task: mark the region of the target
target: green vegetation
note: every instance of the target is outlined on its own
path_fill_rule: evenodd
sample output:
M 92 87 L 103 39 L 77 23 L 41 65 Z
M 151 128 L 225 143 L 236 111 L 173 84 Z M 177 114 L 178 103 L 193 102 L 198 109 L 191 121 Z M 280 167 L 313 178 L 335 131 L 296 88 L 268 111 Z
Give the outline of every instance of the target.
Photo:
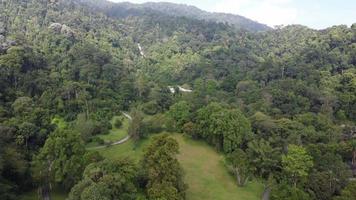
M 37 190 L 35 190 L 22 194 L 19 198 L 19 200 L 38 200 L 38 194 Z M 53 189 L 51 193 L 51 199 L 56 200 L 65 200 L 67 197 L 66 193 L 57 189 Z
M 0 199 L 15 200 L 26 191 L 38 190 L 44 199 L 52 193 L 50 185 L 70 195 L 70 199 L 150 199 L 258 199 L 262 193 L 264 198 L 291 200 L 331 200 L 337 198 L 348 199 L 353 193 L 356 164 L 356 144 L 355 140 L 356 110 L 356 24 L 335 26 L 322 30 L 314 30 L 297 24 L 270 29 L 245 19 L 236 25 L 238 17 L 210 14 L 200 20 L 205 13 L 190 7 L 167 4 L 147 4 L 140 7 L 94 0 L 12 0 L 0 2 Z M 124 111 L 133 116 L 131 120 L 122 117 L 122 125 L 117 124 L 118 114 Z M 110 143 L 129 137 L 123 144 L 110 146 Z M 152 136 L 166 131 L 171 137 L 159 135 L 157 140 Z M 172 133 L 183 133 L 186 138 Z M 121 159 L 126 156 L 135 161 Z M 257 33 L 249 30 L 266 30 Z M 123 175 L 120 170 L 129 170 Z
M 342 191 L 340 196 L 336 197 L 335 200 L 355 200 L 356 198 L 356 181 L 351 182 L 343 191 Z
M 288 152 L 287 154 L 282 156 L 282 164 L 284 168 L 283 170 L 290 179 L 293 184 L 296 185 L 299 180 L 308 176 L 308 173 L 313 166 L 313 162 L 312 158 L 304 148 L 302 147 L 297 146 L 293 145 L 289 145 L 288 148 Z
M 186 193 L 187 199 L 195 200 L 204 199 L 210 200 L 221 199 L 239 199 L 254 200 L 260 198 L 263 189 L 262 184 L 254 180 L 248 183 L 246 187 L 242 188 L 237 187 L 233 176 L 229 174 L 225 167 L 223 155 L 218 153 L 212 148 L 203 142 L 199 141 L 195 141 L 185 137 L 180 134 L 172 134 L 172 137 L 177 140 L 179 147 L 178 159 L 185 173 L 185 181 L 188 186 Z M 127 157 L 135 159 L 137 161 L 142 158 L 144 151 L 152 140 L 152 137 L 142 140 L 136 149 L 132 140 L 121 145 L 109 147 L 98 151 L 105 157 L 111 160 L 117 160 L 123 157 Z
M 142 140 L 137 144 L 135 145 L 134 141 L 130 140 L 120 145 L 111 146 L 109 147 L 100 149 L 99 151 L 102 156 L 111 160 L 116 160 L 126 156 L 134 159 L 138 161 L 143 155 L 143 151 L 150 141 L 150 138 Z
M 39 153 L 35 158 L 33 162 L 33 167 L 35 172 L 34 177 L 43 183 L 50 179 L 49 182 L 57 183 L 62 186 L 67 190 L 71 188 L 80 178 L 85 166 L 89 161 L 86 160 L 85 154 L 86 154 L 84 145 L 80 139 L 79 135 L 73 132 L 66 130 L 57 129 L 46 141 L 44 146 Z
M 194 141 L 185 137 L 180 134 L 174 134 L 173 137 L 178 141 L 180 148 L 178 159 L 182 166 L 186 174 L 186 183 L 188 184 L 187 195 L 187 199 L 196 200 L 221 200 L 225 199 L 248 200 L 256 200 L 260 198 L 263 189 L 262 184 L 257 181 L 252 181 L 245 187 L 241 188 L 237 187 L 233 176 L 229 174 L 225 167 L 223 155 L 218 153 L 212 148 L 203 142 L 199 141 Z
M 146 193 L 149 199 L 165 199 L 180 200 L 186 198 L 186 192 L 187 186 L 183 179 L 184 177 L 184 172 L 177 158 L 177 154 L 179 153 L 179 147 L 178 142 L 167 134 L 161 134 L 163 135 L 154 136 L 150 144 L 145 151 L 145 153 L 141 161 L 142 165 L 142 171 L 144 176 L 147 177 L 146 189 Z
M 67 126 L 67 124 L 63 118 L 58 117 L 54 117 L 51 122 L 51 123 L 56 125 L 59 129 L 65 129 Z
M 126 137 L 128 128 L 129 126 L 129 121 L 128 119 L 121 116 L 115 116 L 111 121 L 111 125 L 112 123 L 113 127 L 109 132 L 108 134 L 102 134 L 97 136 L 102 139 L 107 143 L 109 143 L 117 141 Z M 119 127 L 114 126 L 114 124 L 117 119 L 119 119 L 122 121 L 122 125 Z
M 109 199 L 114 195 L 116 199 L 125 200 L 135 199 L 137 191 L 133 179 L 136 179 L 137 170 L 133 162 L 129 160 L 123 159 L 114 161 L 104 160 L 99 162 L 93 163 L 87 166 L 83 174 L 83 179 L 79 182 L 72 188 L 68 198 L 69 200 L 92 199 Z

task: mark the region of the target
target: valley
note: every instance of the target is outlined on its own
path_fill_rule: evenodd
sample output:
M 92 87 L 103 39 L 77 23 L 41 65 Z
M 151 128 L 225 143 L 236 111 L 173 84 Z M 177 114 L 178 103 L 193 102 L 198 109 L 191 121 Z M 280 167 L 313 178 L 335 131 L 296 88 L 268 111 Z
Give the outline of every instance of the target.
M 7 200 L 185 200 L 356 200 L 356 24 L 335 24 L 320 30 L 297 24 L 270 26 L 236 14 L 204 11 L 197 7 L 183 4 L 159 2 L 137 4 L 128 2 L 115 3 L 103 0 L 0 0 L 0 200 Z M 296 1 L 263 1 L 263 5 L 287 4 L 302 3 Z M 268 12 L 269 20 L 280 13 Z M 345 3 L 338 3 L 333 6 L 340 10 Z M 264 12 L 272 7 L 263 7 Z M 335 18 L 340 23 L 344 18 Z M 247 4 L 256 1 L 243 1 Z

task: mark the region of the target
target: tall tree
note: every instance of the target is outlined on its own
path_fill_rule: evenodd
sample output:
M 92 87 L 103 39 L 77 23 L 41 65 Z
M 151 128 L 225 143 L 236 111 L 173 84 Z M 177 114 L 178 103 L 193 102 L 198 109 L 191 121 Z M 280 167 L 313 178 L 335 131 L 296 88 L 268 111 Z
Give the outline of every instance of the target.
M 303 147 L 294 145 L 289 145 L 288 148 L 288 152 L 287 154 L 282 156 L 282 161 L 283 169 L 287 177 L 289 177 L 293 185 L 296 187 L 297 183 L 308 176 L 309 171 L 313 166 L 313 159 Z
M 213 120 L 211 126 L 213 127 L 212 134 L 217 135 L 222 135 L 222 146 L 225 153 L 233 152 L 234 150 L 239 148 L 243 148 L 243 145 L 247 145 L 248 140 L 251 138 L 251 126 L 249 121 L 240 110 L 236 109 L 226 109 L 212 115 Z
M 87 166 L 83 174 L 83 179 L 79 182 L 72 188 L 68 198 L 70 200 L 84 200 L 88 199 L 97 200 L 127 200 L 136 199 L 137 187 L 136 189 L 135 180 L 137 176 L 137 169 L 135 165 L 131 160 L 125 158 L 114 161 L 109 160 L 105 160 L 95 163 L 93 163 Z
M 144 135 L 143 115 L 142 112 L 136 109 L 134 109 L 131 113 L 132 120 L 131 121 L 128 129 L 128 133 L 132 138 L 135 142 L 136 144 Z
M 260 176 L 260 177 L 267 178 L 272 174 L 273 174 L 280 170 L 281 166 L 281 149 L 279 148 L 273 148 L 269 142 L 263 139 L 259 139 L 261 140 L 257 140 L 251 141 L 248 145 L 248 149 L 246 150 L 249 158 L 251 159 L 251 163 L 254 165 L 256 170 L 256 174 Z
M 349 183 L 344 189 L 341 193 L 341 195 L 334 198 L 334 200 L 356 200 L 356 181 L 353 181 Z
M 236 183 L 237 181 L 238 186 L 245 186 L 248 181 L 251 177 L 253 169 L 252 165 L 250 163 L 247 155 L 244 151 L 240 149 L 237 149 L 231 153 L 227 155 L 226 159 L 228 166 L 232 169 L 230 169 L 236 178 Z
M 235 149 L 244 147 L 242 146 L 247 144 L 248 140 L 250 139 L 252 135 L 251 126 L 249 121 L 240 110 L 236 109 L 231 109 L 225 108 L 220 104 L 216 103 L 212 103 L 198 110 L 197 117 L 197 123 L 198 129 L 202 136 L 207 139 L 208 142 L 214 145 L 217 149 L 222 150 L 226 153 L 233 152 Z
M 78 133 L 67 130 L 58 129 L 50 135 L 45 144 L 33 161 L 33 166 L 35 177 L 40 179 L 40 181 L 45 181 L 47 180 L 51 183 L 58 184 L 62 186 L 68 190 L 77 182 L 80 180 L 83 171 L 87 162 L 84 156 L 86 152 L 85 147 Z
M 179 146 L 177 141 L 165 134 L 165 135 L 156 136 L 145 152 L 142 162 L 142 168 L 146 177 L 147 177 L 146 193 L 149 199 L 161 199 L 180 200 L 185 199 L 185 192 L 187 187 L 183 180 L 184 173 L 182 168 L 179 163 L 176 157 L 179 151 Z
M 171 106 L 169 112 L 168 111 L 168 115 L 172 120 L 173 126 L 174 126 L 173 128 L 178 131 L 182 131 L 184 124 L 188 122 L 190 120 L 191 112 L 190 114 L 191 106 L 185 101 L 181 101 Z

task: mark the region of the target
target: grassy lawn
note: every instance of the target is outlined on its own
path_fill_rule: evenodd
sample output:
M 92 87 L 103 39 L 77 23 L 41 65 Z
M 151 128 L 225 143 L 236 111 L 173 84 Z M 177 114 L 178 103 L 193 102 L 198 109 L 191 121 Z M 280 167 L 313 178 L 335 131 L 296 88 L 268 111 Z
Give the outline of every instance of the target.
M 42 199 L 38 197 L 37 191 L 36 189 L 21 195 L 19 198 L 19 200 L 37 200 Z M 64 200 L 68 197 L 67 196 L 64 192 L 57 189 L 51 192 L 51 199 L 54 200 Z
M 246 187 L 238 188 L 232 176 L 230 176 L 223 164 L 223 156 L 218 153 L 212 148 L 203 142 L 198 141 L 194 141 L 188 138 L 183 137 L 181 134 L 171 134 L 178 142 L 180 146 L 180 152 L 178 158 L 186 173 L 185 179 L 189 186 L 187 193 L 187 200 L 224 200 L 228 199 L 235 200 L 259 200 L 263 190 L 262 184 L 257 182 L 249 182 Z M 150 142 L 151 138 L 148 138 L 139 143 L 135 149 L 132 141 L 131 140 L 121 145 L 114 146 L 98 150 L 105 157 L 109 159 L 117 159 L 124 156 L 130 157 L 138 161 L 142 157 L 144 150 Z
M 187 200 L 224 200 L 228 199 L 239 200 L 259 200 L 263 190 L 263 185 L 256 182 L 249 182 L 246 187 L 241 188 L 236 185 L 233 177 L 229 175 L 223 163 L 223 156 L 219 154 L 212 148 L 203 142 L 194 141 L 176 133 L 173 137 L 179 142 L 180 148 L 180 153 L 178 158 L 186 173 L 185 179 L 189 186 L 187 193 Z
M 149 144 L 151 140 L 151 138 L 147 138 L 138 143 L 136 147 L 134 145 L 134 141 L 130 140 L 120 145 L 111 146 L 109 147 L 97 150 L 98 151 L 106 158 L 115 160 L 124 157 L 129 157 L 137 161 L 143 156 L 144 150 Z

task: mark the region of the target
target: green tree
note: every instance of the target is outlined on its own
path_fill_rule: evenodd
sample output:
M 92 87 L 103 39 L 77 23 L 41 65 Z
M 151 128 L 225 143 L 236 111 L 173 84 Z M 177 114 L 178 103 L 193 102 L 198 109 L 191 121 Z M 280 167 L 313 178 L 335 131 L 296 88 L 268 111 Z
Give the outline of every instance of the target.
M 308 145 L 308 150 L 313 157 L 314 161 L 314 165 L 313 169 L 310 173 L 306 186 L 309 190 L 313 191 L 314 195 L 319 199 L 324 200 L 322 199 L 328 200 L 332 198 L 335 194 L 339 194 L 342 188 L 346 186 L 352 174 L 349 166 L 344 162 L 342 157 L 337 152 L 341 149 L 339 145 L 333 144 L 327 144 L 329 145 L 321 144 L 315 144 L 311 145 Z
M 70 200 L 83 200 L 87 199 L 100 200 L 126 200 L 135 199 L 136 197 L 137 190 L 135 181 L 137 176 L 137 170 L 136 166 L 133 161 L 126 158 L 113 161 L 109 160 L 105 160 L 95 163 L 93 163 L 87 166 L 83 174 L 83 179 L 79 182 L 72 188 L 68 198 Z
M 216 103 L 212 103 L 198 110 L 197 115 L 197 126 L 200 134 L 204 138 L 210 143 L 214 145 L 217 149 L 222 150 L 226 153 L 232 152 L 236 149 L 241 147 L 248 142 L 252 135 L 251 126 L 249 121 L 243 114 L 240 110 L 236 109 L 231 109 L 225 108 L 220 104 Z
M 299 188 L 295 187 L 291 187 L 289 184 L 285 183 L 280 183 L 280 184 L 273 188 L 271 193 L 271 197 L 269 197 L 273 200 L 310 200 L 312 199 L 309 194 L 305 192 Z
M 33 103 L 32 98 L 28 97 L 20 97 L 16 99 L 12 105 L 14 112 L 20 119 L 27 120 L 29 119 L 33 111 L 33 107 L 34 107 Z
M 67 130 L 58 129 L 50 135 L 45 144 L 33 161 L 34 176 L 42 181 L 46 180 L 48 179 L 51 183 L 55 183 L 64 186 L 64 188 L 69 189 L 77 182 L 80 180 L 83 171 L 87 162 L 84 158 L 86 151 L 83 143 L 79 135 L 75 132 Z
M 351 159 L 351 163 L 353 167 L 356 167 L 356 139 L 354 139 L 348 142 L 348 147 L 351 157 L 350 155 Z
M 20 185 L 27 181 L 22 178 L 29 178 L 25 176 L 27 170 L 28 162 L 26 162 L 24 154 L 14 143 L 12 140 L 12 138 L 15 132 L 15 129 L 8 127 L 0 125 L 0 133 L 1 131 L 0 138 L 0 199 L 6 199 L 13 200 L 17 199 L 16 194 L 18 185 Z M 14 177 L 18 177 L 17 179 Z
M 80 133 L 80 135 L 83 141 L 86 142 L 90 141 L 91 137 L 94 135 L 95 129 L 95 125 L 93 120 L 88 119 L 86 115 L 82 113 L 81 113 L 77 115 L 77 118 L 75 122 L 74 128 L 76 132 Z
M 288 148 L 288 152 L 287 154 L 282 156 L 282 162 L 283 170 L 285 174 L 291 181 L 296 188 L 297 183 L 308 176 L 309 172 L 309 171 L 313 166 L 313 159 L 303 147 L 294 145 L 289 145 Z
M 246 151 L 250 160 L 254 167 L 255 165 L 256 174 L 259 176 L 267 179 L 269 176 L 275 173 L 281 169 L 281 149 L 279 148 L 273 148 L 269 142 L 263 139 L 257 140 L 257 139 L 248 143 L 248 148 Z
M 231 153 L 227 155 L 226 160 L 227 163 L 230 170 L 234 175 L 236 179 L 237 185 L 242 187 L 245 186 L 248 181 L 251 177 L 253 169 L 252 165 L 250 163 L 247 155 L 244 151 L 240 149 L 237 149 Z
M 146 177 L 147 177 L 146 193 L 149 199 L 155 199 L 178 200 L 185 199 L 185 192 L 187 187 L 183 180 L 183 176 L 184 172 L 178 161 L 176 157 L 179 151 L 179 146 L 176 140 L 172 139 L 167 135 L 161 135 L 155 137 L 152 142 L 147 149 L 143 157 L 142 164 L 142 168 Z
M 132 120 L 131 121 L 128 130 L 128 134 L 131 136 L 135 143 L 137 143 L 144 135 L 145 134 L 144 129 L 143 119 L 143 115 L 140 110 L 134 109 L 131 113 Z
M 233 152 L 235 149 L 242 148 L 242 145 L 246 144 L 251 137 L 252 133 L 250 124 L 249 120 L 245 117 L 241 111 L 237 109 L 226 109 L 219 112 L 215 113 L 211 115 L 212 121 L 210 125 L 212 130 L 210 130 L 212 135 L 214 135 L 217 140 L 217 144 L 222 146 L 225 153 Z
M 185 101 L 180 101 L 179 103 L 173 104 L 168 112 L 168 116 L 173 120 L 173 125 L 175 130 L 180 131 L 182 131 L 184 124 L 188 122 L 190 120 L 191 112 L 190 114 L 191 108 L 191 106 Z
M 211 132 L 212 120 L 212 115 L 217 112 L 221 111 L 223 108 L 223 106 L 221 104 L 217 103 L 210 103 L 210 104 L 198 110 L 197 113 L 196 121 L 197 125 L 197 130 L 199 135 L 207 140 L 209 141 L 207 142 L 214 144 L 213 139 Z
M 38 126 L 37 128 L 34 124 L 27 122 L 23 122 L 19 127 L 19 128 L 18 132 L 20 137 L 22 137 L 25 143 L 26 150 L 28 147 L 28 143 L 30 138 L 35 136 L 38 130 Z
M 169 89 L 170 88 L 157 86 L 153 88 L 152 89 L 149 96 L 150 96 L 150 98 L 156 102 L 158 106 L 160 111 L 164 111 L 169 109 L 169 108 L 173 103 L 172 95 Z
M 355 73 L 345 73 L 341 76 L 340 81 L 340 86 L 336 89 L 339 93 L 338 97 L 342 104 L 341 108 L 346 114 L 346 116 L 350 119 L 354 119 L 356 116 L 356 112 L 355 114 L 356 106 L 355 108 L 356 102 L 356 92 L 355 94 L 356 86 L 356 78 Z
M 341 195 L 334 198 L 334 200 L 356 200 L 356 181 L 351 181 L 344 189 L 341 193 Z

